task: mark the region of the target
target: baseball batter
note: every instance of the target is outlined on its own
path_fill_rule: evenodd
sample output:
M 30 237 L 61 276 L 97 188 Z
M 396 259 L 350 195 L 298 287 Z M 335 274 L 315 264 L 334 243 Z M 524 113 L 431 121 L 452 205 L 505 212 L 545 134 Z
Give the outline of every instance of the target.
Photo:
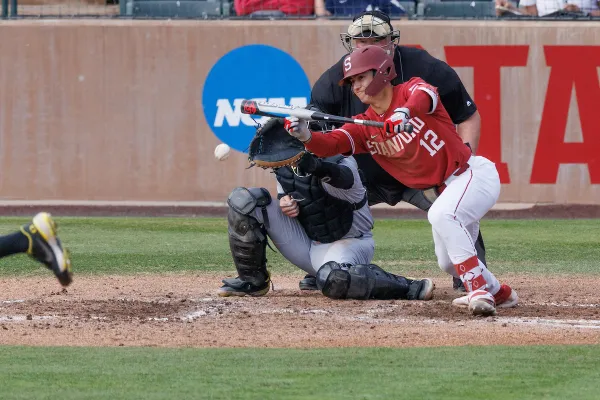
M 399 44 L 400 31 L 393 27 L 389 16 L 379 10 L 369 10 L 356 15 L 348 26 L 347 31 L 339 36 L 348 53 L 368 45 L 376 45 L 383 48 L 393 57 L 395 70 L 397 75 L 392 81 L 392 86 L 407 82 L 414 77 L 419 77 L 438 89 L 439 98 L 457 128 L 457 132 L 464 142 L 469 144 L 474 154 L 477 154 L 480 132 L 480 116 L 475 103 L 464 86 L 456 72 L 447 64 L 429 54 L 426 50 Z M 369 153 L 354 155 L 361 171 L 368 194 L 370 207 L 381 202 L 394 206 L 401 200 L 427 212 L 435 199 L 434 193 L 411 188 L 398 181 L 377 164 Z M 350 117 L 367 111 L 368 105 L 361 102 L 353 93 L 349 85 L 339 86 L 338 82 L 343 78 L 343 68 L 344 56 L 320 76 L 312 88 L 310 103 L 311 109 L 338 116 Z M 480 234 L 476 243 L 478 257 L 486 264 L 484 237 Z M 453 278 L 453 288 L 458 291 L 465 291 L 459 278 Z
M 373 219 L 366 198 L 366 191 L 362 184 L 355 160 L 351 157 L 336 156 L 323 161 L 307 152 L 295 165 L 278 167 L 274 172 L 277 179 L 278 202 L 272 201 L 268 189 L 236 187 L 228 198 L 229 212 L 228 216 L 230 248 L 239 277 L 223 280 L 224 285 L 219 290 L 220 296 L 262 296 L 269 291 L 270 275 L 266 267 L 266 255 L 267 235 L 286 259 L 316 278 L 316 287 L 329 298 L 430 300 L 434 286 L 431 279 L 414 280 L 391 274 L 371 263 L 375 246 L 372 233 Z M 281 119 L 272 119 L 259 130 L 280 130 L 283 137 L 289 138 Z
M 478 258 L 474 245 L 479 229 L 479 221 L 496 202 L 500 192 L 500 181 L 495 165 L 484 157 L 472 155 L 470 150 L 461 140 L 452 121 L 439 99 L 436 88 L 417 77 L 395 87 L 390 83 L 396 76 L 392 58 L 379 46 L 368 46 L 356 50 L 344 59 L 344 76 L 339 85 L 350 84 L 357 97 L 369 107 L 366 112 L 354 118 L 384 122 L 384 129 L 347 124 L 329 134 L 310 131 L 306 123 L 296 118 L 288 118 L 286 124 L 288 131 L 304 143 L 307 149 L 322 157 L 340 154 L 370 153 L 375 161 L 397 180 L 412 188 L 436 190 L 439 196 L 427 213 L 432 227 L 436 255 L 441 269 L 461 279 L 468 295 L 454 301 L 458 305 L 467 305 L 475 315 L 494 315 L 497 307 L 512 307 L 518 303 L 518 295 L 507 285 L 502 285 Z M 413 133 L 403 132 L 403 128 L 409 122 L 413 127 Z

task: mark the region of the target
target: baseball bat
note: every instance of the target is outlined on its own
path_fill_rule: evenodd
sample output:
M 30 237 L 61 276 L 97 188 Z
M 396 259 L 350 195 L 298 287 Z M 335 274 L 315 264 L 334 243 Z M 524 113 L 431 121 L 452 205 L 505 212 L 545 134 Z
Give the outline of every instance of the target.
M 277 117 L 282 118 L 288 116 L 293 116 L 301 119 L 317 121 L 327 121 L 337 123 L 348 123 L 374 127 L 383 128 L 385 124 L 382 122 L 342 117 L 298 107 L 260 102 L 252 100 L 243 100 L 241 106 L 241 113 L 271 117 Z M 410 124 L 403 124 L 402 130 L 408 133 L 413 132 L 413 126 Z

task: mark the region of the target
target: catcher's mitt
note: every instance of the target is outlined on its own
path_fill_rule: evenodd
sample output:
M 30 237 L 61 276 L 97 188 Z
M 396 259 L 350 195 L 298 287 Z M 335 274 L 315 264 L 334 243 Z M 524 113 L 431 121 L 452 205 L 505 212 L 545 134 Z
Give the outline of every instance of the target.
M 255 135 L 250 144 L 248 153 L 250 162 L 254 165 L 264 168 L 277 168 L 290 165 L 298 161 L 306 152 L 304 145 L 300 140 L 290 135 L 284 127 L 284 120 L 281 118 L 271 118 L 263 125 L 258 127 Z

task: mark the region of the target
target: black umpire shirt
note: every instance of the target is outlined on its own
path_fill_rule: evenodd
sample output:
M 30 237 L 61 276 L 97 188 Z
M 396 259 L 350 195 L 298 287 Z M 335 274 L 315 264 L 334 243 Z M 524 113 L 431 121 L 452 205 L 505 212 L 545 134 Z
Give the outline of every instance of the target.
M 437 87 L 441 101 L 455 124 L 459 124 L 471 117 L 477 109 L 475 105 L 455 71 L 444 62 L 431 56 L 427 51 L 410 47 L 396 46 L 394 54 L 394 60 L 397 76 L 391 83 L 395 85 L 406 82 L 413 77 L 420 77 L 426 82 Z M 352 92 L 351 87 L 347 85 L 341 87 L 337 84 L 343 77 L 343 64 L 344 56 L 321 76 L 312 88 L 310 104 L 325 113 L 347 117 L 351 117 L 365 112 L 368 106 L 362 103 Z M 371 195 L 368 203 L 372 205 L 380 202 L 384 202 L 393 205 L 402 200 L 402 194 L 406 187 L 397 181 L 375 162 L 371 154 L 354 154 L 356 160 L 366 179 L 367 189 L 371 192 L 383 192 L 375 201 Z

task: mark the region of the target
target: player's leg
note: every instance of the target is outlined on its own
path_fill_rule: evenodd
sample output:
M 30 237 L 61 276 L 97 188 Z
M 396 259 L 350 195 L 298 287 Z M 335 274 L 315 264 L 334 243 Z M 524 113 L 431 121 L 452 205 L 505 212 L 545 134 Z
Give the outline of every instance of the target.
M 428 212 L 431 207 L 433 203 L 426 197 L 423 190 L 407 188 L 403 192 L 403 196 L 402 200 L 407 203 L 411 204 L 420 209 L 426 212 Z M 457 276 L 452 278 L 453 289 L 461 292 L 465 292 L 465 290 L 461 280 Z
M 363 182 L 367 190 L 369 207 L 383 202 L 394 207 L 401 200 L 427 212 L 433 203 L 425 196 L 423 190 L 409 188 L 399 182 L 388 173 L 368 154 L 356 154 L 355 158 L 362 172 L 368 172 L 362 175 L 364 177 Z M 483 240 L 480 235 L 476 247 L 477 253 L 480 259 L 485 263 L 485 248 L 483 245 Z M 460 278 L 453 278 L 453 288 L 458 291 L 465 292 L 464 287 Z M 299 285 L 303 286 L 315 281 L 313 277 L 310 281 L 305 278 Z
M 52 270 L 59 281 L 63 286 L 67 286 L 72 282 L 71 263 L 69 255 L 67 250 L 63 248 L 60 240 L 57 235 L 57 231 L 56 224 L 49 213 L 41 212 L 34 216 L 32 222 L 21 227 L 19 231 L 9 234 L 0 237 L 0 258 L 20 253 L 26 253 L 36 260 L 44 264 L 48 269 Z
M 344 239 L 333 243 L 321 244 L 313 244 L 310 251 L 311 263 L 315 272 L 307 275 L 300 281 L 299 286 L 301 290 L 320 290 L 317 285 L 316 274 L 320 267 L 328 261 L 335 260 L 338 262 L 351 265 L 354 264 L 368 264 L 372 258 L 374 253 L 374 242 L 371 234 L 359 239 Z M 355 246 L 351 245 L 356 242 Z
M 470 161 L 471 167 L 464 173 L 447 181 L 447 187 L 430 209 L 428 218 L 439 240 L 443 242 L 448 252 L 449 257 L 470 296 L 470 307 L 474 313 L 487 315 L 495 313 L 495 304 L 493 296 L 500 290 L 500 283 L 477 257 L 473 235 L 473 231 L 468 228 L 480 220 L 495 203 L 499 195 L 500 185 L 498 174 L 493 163 L 481 157 L 472 157 Z
M 261 296 L 269 292 L 270 276 L 266 264 L 266 251 L 267 241 L 266 230 L 263 224 L 256 219 L 253 215 L 255 208 L 261 210 L 272 203 L 270 193 L 264 188 L 246 188 L 240 187 L 234 189 L 228 198 L 227 202 L 229 207 L 228 214 L 228 234 L 231 254 L 239 277 L 223 279 L 223 286 L 219 289 L 218 294 L 223 297 L 232 296 Z
M 308 274 L 315 274 L 316 272 L 313 268 L 311 263 L 310 256 L 311 241 L 297 218 L 291 218 L 283 214 L 278 204 L 274 202 L 267 209 L 269 221 L 269 226 L 267 229 L 268 236 L 273 244 L 283 257 L 291 263 L 304 271 Z M 262 222 L 262 218 L 257 211 L 255 215 L 258 220 Z
M 383 300 L 393 299 L 416 300 L 430 300 L 433 296 L 434 285 L 432 280 L 428 278 L 415 280 L 386 272 L 375 264 L 357 265 L 340 264 L 334 261 L 329 261 L 322 266 L 317 273 L 317 285 L 324 295 L 333 299 L 351 299 L 366 300 L 370 299 Z
M 515 307 L 519 301 L 517 292 L 505 284 L 501 284 L 499 290 L 494 293 L 494 297 L 496 305 L 496 308 L 508 308 Z M 477 237 L 481 235 L 479 230 L 480 222 L 476 221 L 475 223 L 466 226 L 466 230 L 470 233 L 473 240 L 476 244 Z M 453 305 L 460 307 L 465 307 L 469 306 L 470 298 L 468 294 L 453 300 Z M 484 275 L 487 271 L 490 275 L 494 275 L 488 270 L 486 265 L 483 266 Z
M 374 242 L 371 234 L 360 238 L 344 239 L 328 244 L 313 245 L 311 249 L 311 258 L 314 266 L 320 265 L 316 276 L 317 286 L 325 296 L 335 299 L 396 299 L 419 300 L 431 300 L 434 287 L 432 279 L 414 280 L 386 272 L 376 265 L 370 263 L 374 254 Z
M 11 255 L 27 252 L 29 245 L 29 241 L 26 235 L 20 231 L 0 236 L 0 259 Z
M 372 234 L 368 234 L 358 238 L 351 238 L 343 239 L 330 243 L 313 244 L 310 251 L 311 263 L 316 273 L 322 265 L 329 261 L 335 261 L 339 263 L 355 265 L 356 264 L 369 264 L 374 256 L 374 250 L 375 246 Z
M 457 273 L 453 263 L 449 256 L 447 248 L 445 243 L 442 237 L 438 235 L 436 229 L 432 227 L 432 233 L 434 242 L 434 246 L 435 252 L 439 267 L 443 271 L 456 278 L 460 280 L 460 275 Z M 462 286 L 462 280 L 461 283 Z
M 286 259 L 303 269 L 313 272 L 309 255 L 310 243 L 298 221 L 283 214 L 277 203 L 272 201 L 269 192 L 263 188 L 235 188 L 228 198 L 229 209 L 228 214 L 230 250 L 238 273 L 238 277 L 223 280 L 223 286 L 219 290 L 219 296 L 261 296 L 269 292 L 270 275 L 267 269 L 266 249 L 267 245 L 267 235 Z
M 435 229 L 432 229 L 436 255 L 440 269 L 460 280 L 460 276 L 457 271 L 453 262 L 450 257 L 444 240 L 441 235 L 439 235 Z M 488 282 L 496 282 L 497 280 L 491 271 L 489 271 L 485 265 L 482 265 L 482 269 L 481 273 Z M 474 241 L 478 233 L 478 227 L 479 223 L 477 223 L 467 226 L 466 229 Z M 453 304 L 457 306 L 468 306 L 468 295 L 453 300 Z M 500 290 L 504 290 L 502 288 L 507 285 L 500 285 Z M 461 279 L 461 283 L 464 287 L 463 281 Z M 497 290 L 496 294 L 500 292 Z
M 301 290 L 319 290 L 316 280 L 316 273 L 322 265 L 329 261 L 335 261 L 339 263 L 352 265 L 359 264 L 369 264 L 373 257 L 374 253 L 374 241 L 371 233 L 358 238 L 343 239 L 332 243 L 313 244 L 310 251 L 311 263 L 315 272 L 306 276 L 299 284 Z

